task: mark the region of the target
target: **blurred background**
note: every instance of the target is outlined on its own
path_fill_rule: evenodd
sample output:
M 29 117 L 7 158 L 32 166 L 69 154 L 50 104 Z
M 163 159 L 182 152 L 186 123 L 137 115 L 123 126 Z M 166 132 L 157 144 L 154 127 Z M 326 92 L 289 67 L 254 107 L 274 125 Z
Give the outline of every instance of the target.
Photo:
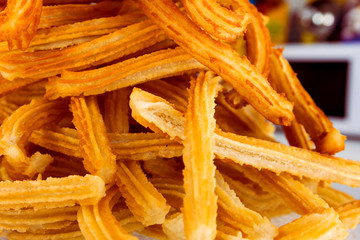
M 269 17 L 269 21 L 268 26 L 274 43 L 303 43 L 334 42 L 356 42 L 360 41 L 360 0 L 252 0 L 260 11 Z
M 284 47 L 284 55 L 290 62 L 302 84 L 325 113 L 333 122 L 335 127 L 347 136 L 345 151 L 335 154 L 337 156 L 360 161 L 360 0 L 258 0 L 253 2 L 261 12 L 270 17 L 267 26 L 270 32 L 272 41 L 280 47 Z M 360 189 L 335 184 L 335 187 L 353 195 L 356 199 L 360 199 Z M 288 143 L 279 128 L 275 137 L 281 142 Z
M 284 48 L 284 55 L 290 62 L 303 85 L 323 111 L 330 117 L 335 127 L 348 137 L 345 152 L 337 155 L 356 160 L 360 160 L 360 0 L 254 0 L 253 2 L 261 12 L 269 18 L 267 24 L 273 43 Z

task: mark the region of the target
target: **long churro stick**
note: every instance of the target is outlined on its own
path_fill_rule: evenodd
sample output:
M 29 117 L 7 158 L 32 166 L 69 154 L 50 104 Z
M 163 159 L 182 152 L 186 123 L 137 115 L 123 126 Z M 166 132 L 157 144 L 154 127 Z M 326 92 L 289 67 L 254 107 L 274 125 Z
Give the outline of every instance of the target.
M 162 30 L 148 20 L 146 20 L 120 29 L 114 32 L 95 39 L 91 41 L 76 45 L 68 48 L 52 50 L 29 52 L 10 52 L 2 55 L 0 62 L 0 72 L 3 77 L 9 80 L 14 80 L 18 78 L 36 78 L 34 79 L 44 78 L 56 75 L 67 69 L 74 69 L 78 70 L 98 64 L 104 64 L 142 49 L 153 45 L 167 38 Z
M 108 133 L 111 148 L 113 153 L 118 159 L 141 160 L 145 160 L 143 161 L 159 158 L 167 158 L 178 157 L 182 155 L 183 146 L 177 142 L 162 134 L 154 133 L 126 133 L 120 134 L 112 133 Z M 81 158 L 83 156 L 81 152 L 78 134 L 75 129 L 69 128 L 60 128 L 58 129 L 52 129 L 44 130 L 44 129 L 33 131 L 29 139 L 29 141 L 50 150 L 74 157 Z
M 184 73 L 206 68 L 183 50 L 180 47 L 175 49 L 170 49 L 162 50 L 143 55 L 139 57 L 130 59 L 108 66 L 92 70 L 76 72 L 64 71 L 60 77 L 55 77 L 50 80 L 47 85 L 47 91 L 46 96 L 52 99 L 60 97 L 83 95 L 94 95 L 122 88 L 131 86 L 148 81 L 156 80 L 167 77 L 180 75 Z
M 214 135 L 215 125 L 216 125 L 214 115 L 215 109 L 215 97 L 219 88 L 218 82 L 219 78 L 216 78 L 212 72 L 200 72 L 197 78 L 191 80 L 191 86 L 189 92 L 189 103 L 185 114 L 184 147 L 183 152 L 184 172 L 184 187 L 185 191 L 184 202 L 184 224 L 186 237 L 189 239 L 214 239 L 216 235 L 216 214 L 217 208 L 215 190 L 216 182 L 214 177 L 215 171 L 215 166 L 213 162 L 215 141 Z
M 13 182 L 7 181 L 0 182 L 0 210 L 19 209 L 33 207 L 34 209 L 72 206 L 76 204 L 94 204 L 105 195 L 105 185 L 103 180 L 99 177 L 91 175 L 86 175 L 85 177 L 79 176 L 71 176 L 63 178 L 47 178 L 46 180 L 16 181 Z
M 346 185 L 355 186 L 360 186 L 360 163 L 358 162 L 322 154 L 304 149 L 300 149 L 295 147 L 291 147 L 278 143 L 222 132 L 218 130 L 215 137 L 215 154 L 220 158 L 229 159 L 239 164 L 247 164 L 259 169 L 264 168 L 272 171 L 276 173 L 285 172 L 301 177 L 304 176 L 313 179 L 338 182 Z M 184 138 L 184 130 L 185 120 L 181 112 L 175 109 L 163 99 L 135 88 L 132 93 L 130 99 L 130 105 L 133 117 L 141 124 L 152 129 L 153 131 L 167 133 L 172 138 L 181 142 Z

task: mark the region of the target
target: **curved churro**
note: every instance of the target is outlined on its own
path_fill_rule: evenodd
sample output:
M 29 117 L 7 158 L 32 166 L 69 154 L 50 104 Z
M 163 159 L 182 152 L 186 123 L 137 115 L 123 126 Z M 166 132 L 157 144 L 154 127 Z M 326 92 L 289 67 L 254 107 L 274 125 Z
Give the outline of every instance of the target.
M 132 58 L 119 63 L 98 69 L 80 72 L 74 72 L 66 71 L 62 73 L 61 77 L 55 77 L 51 79 L 47 85 L 47 91 L 46 96 L 51 99 L 55 99 L 59 97 L 76 96 L 81 94 L 88 95 L 94 95 L 118 89 L 135 85 L 143 82 L 160 79 L 166 77 L 174 76 L 201 69 L 205 69 L 205 67 L 194 59 L 179 47 L 175 49 L 170 49 L 153 52 L 136 58 Z
M 119 223 L 114 216 L 111 211 L 114 205 L 120 196 L 118 189 L 115 187 L 111 187 L 107 192 L 105 197 L 100 200 L 97 204 L 93 205 L 82 205 L 78 211 L 78 220 L 80 229 L 82 233 L 86 239 L 106 239 L 133 240 L 137 239 L 137 238 L 126 232 Z
M 288 99 L 294 102 L 294 113 L 297 119 L 305 128 L 316 145 L 316 150 L 323 153 L 334 154 L 344 149 L 345 145 L 344 140 L 345 142 L 346 137 L 340 134 L 338 130 L 334 128 L 332 123 L 319 107 L 315 103 L 311 97 L 302 86 L 299 80 L 287 60 L 282 55 L 282 49 L 274 49 L 271 56 L 271 71 L 269 80 L 277 91 L 285 93 Z
M 63 100 L 51 101 L 44 99 L 34 99 L 31 103 L 18 108 L 13 114 L 4 121 L 0 129 L 0 146 L 3 150 L 1 155 L 4 155 L 9 168 L 12 172 L 26 175 L 33 176 L 37 173 L 44 171 L 46 167 L 52 160 L 51 156 L 44 154 L 38 152 L 29 157 L 27 152 L 24 148 L 31 131 L 40 128 L 46 124 L 53 122 L 68 112 L 68 100 Z
M 254 65 L 256 69 L 266 77 L 269 75 L 270 67 L 270 57 L 271 53 L 272 45 L 269 32 L 266 26 L 264 18 L 260 12 L 256 8 L 256 7 L 247 0 L 221 0 L 220 2 L 229 8 L 233 8 L 235 12 L 239 11 L 241 12 L 245 10 L 254 16 L 251 21 L 247 26 L 245 35 L 246 51 L 246 55 L 250 62 Z M 238 109 L 247 104 L 247 102 L 235 91 L 233 90 L 226 94 L 226 99 L 234 108 Z M 240 41 L 243 39 L 239 39 L 236 41 Z
M 293 119 L 292 106 L 285 98 L 277 94 L 271 87 L 263 75 L 258 72 L 255 68 L 246 58 L 242 58 L 238 53 L 229 46 L 212 38 L 201 30 L 201 29 L 187 18 L 176 6 L 171 0 L 157 0 L 153 1 L 137 0 L 144 13 L 164 30 L 166 34 L 196 59 L 201 63 L 224 78 L 224 80 L 229 82 L 232 87 L 265 117 L 276 124 L 289 125 L 291 120 Z

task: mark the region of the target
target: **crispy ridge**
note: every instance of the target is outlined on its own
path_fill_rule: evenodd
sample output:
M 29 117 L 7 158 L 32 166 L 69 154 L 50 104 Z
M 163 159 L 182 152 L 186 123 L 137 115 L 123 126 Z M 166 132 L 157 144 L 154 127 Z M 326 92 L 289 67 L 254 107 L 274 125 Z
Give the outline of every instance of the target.
M 215 0 L 201 0 L 197 1 L 191 0 L 183 0 L 182 2 L 187 12 L 190 16 L 192 20 L 196 23 L 209 34 L 217 38 L 225 40 L 233 40 L 240 36 L 242 36 L 247 26 L 253 19 L 251 15 L 243 9 L 238 9 L 238 11 L 233 11 L 222 6 Z
M 0 128 L 0 146 L 3 150 L 2 155 L 5 155 L 5 160 L 8 165 L 8 170 L 13 172 L 31 176 L 33 176 L 37 173 L 44 171 L 45 168 L 52 160 L 51 156 L 47 154 L 42 154 L 38 152 L 29 157 L 25 147 L 27 140 L 31 133 L 31 131 L 42 127 L 47 124 L 53 122 L 58 118 L 68 112 L 67 106 L 68 102 L 67 100 L 50 101 L 45 99 L 33 99 L 30 104 L 24 105 L 16 110 L 15 112 L 4 121 Z
M 259 73 L 253 65 L 246 58 L 242 58 L 238 53 L 229 46 L 213 39 L 187 18 L 176 6 L 171 0 L 157 0 L 151 1 L 141 0 L 137 0 L 144 13 L 164 30 L 166 34 L 196 59 L 210 69 L 224 78 L 224 80 L 229 82 L 232 87 L 265 117 L 276 124 L 289 125 L 294 116 L 292 112 L 292 104 L 273 90 L 263 75 Z
M 113 182 L 115 177 L 116 163 L 116 157 L 112 152 L 110 147 L 109 140 L 107 136 L 105 124 L 101 115 L 96 96 L 91 96 L 87 97 L 72 97 L 71 100 L 70 106 L 74 117 L 73 122 L 78 132 L 80 147 L 83 158 L 84 167 L 91 173 L 101 177 L 107 183 Z
M 152 45 L 166 38 L 160 29 L 150 22 L 145 20 L 141 22 L 133 24 L 106 35 L 97 38 L 91 41 L 87 42 L 67 48 L 51 50 L 19 53 L 17 52 L 10 52 L 3 55 L 0 61 L 0 72 L 2 76 L 9 80 L 13 80 L 17 78 L 41 78 L 53 76 L 60 74 L 63 70 L 70 69 L 80 69 L 89 67 L 98 64 L 102 64 L 135 52 L 139 50 Z
M 46 96 L 52 99 L 60 97 L 79 95 L 81 94 L 88 95 L 94 95 L 130 86 L 144 82 L 150 81 L 172 76 L 180 75 L 187 72 L 206 68 L 180 48 L 175 49 L 170 49 L 153 52 L 136 58 L 132 58 L 116 64 L 93 70 L 77 72 L 64 71 L 60 77 L 55 77 L 48 82 Z
M 184 177 L 184 187 L 185 191 L 184 202 L 184 220 L 185 234 L 188 239 L 214 239 L 216 235 L 216 215 L 217 207 L 216 203 L 217 199 L 215 192 L 216 182 L 214 177 L 215 171 L 215 166 L 213 162 L 214 156 L 215 137 L 214 139 L 215 121 L 214 115 L 215 109 L 215 97 L 219 88 L 218 82 L 219 78 L 214 76 L 213 72 L 200 72 L 198 77 L 191 80 L 191 85 L 189 91 L 189 101 L 185 117 L 183 160 L 185 167 L 183 171 Z
M 229 159 L 239 164 L 247 164 L 259 169 L 267 169 L 277 173 L 284 171 L 300 177 L 304 176 L 318 180 L 332 181 L 352 186 L 360 186 L 360 165 L 358 162 L 322 154 L 304 149 L 288 146 L 282 144 L 224 132 L 217 130 L 216 139 L 215 154 L 220 158 L 225 159 Z M 135 87 L 130 97 L 130 106 L 132 110 L 132 116 L 141 124 L 152 129 L 153 131 L 167 133 L 171 138 L 181 142 L 184 138 L 184 128 L 185 120 L 182 114 L 171 106 L 168 102 L 161 98 L 140 90 Z
M 9 182 L 11 181 L 6 181 L 0 182 L 1 189 L 0 192 L 0 210 L 6 210 L 14 209 L 17 210 L 23 208 L 32 207 L 35 209 L 73 206 L 80 203 L 87 204 L 96 203 L 99 199 L 105 195 L 105 188 L 104 181 L 99 177 L 91 175 L 86 175 L 85 177 L 79 176 L 72 176 L 61 178 L 48 178 L 45 180 L 17 181 Z

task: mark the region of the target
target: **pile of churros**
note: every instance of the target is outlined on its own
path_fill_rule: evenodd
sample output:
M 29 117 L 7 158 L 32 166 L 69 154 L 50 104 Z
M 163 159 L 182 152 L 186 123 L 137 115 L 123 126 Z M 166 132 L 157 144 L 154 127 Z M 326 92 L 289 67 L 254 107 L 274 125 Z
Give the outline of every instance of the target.
M 3 3 L 0 19 L 0 222 L 0 235 L 9 239 L 62 239 L 137 239 L 141 235 L 159 239 L 222 240 L 245 239 L 251 240 L 320 239 L 345 239 L 349 229 L 355 228 L 360 221 L 360 201 L 331 187 L 333 182 L 360 188 L 360 163 L 334 156 L 345 148 L 345 137 L 337 130 L 303 87 L 280 49 L 273 45 L 266 27 L 267 19 L 247 0 L 120 0 L 114 1 L 74 0 L 9 0 Z M 299 217 L 283 226 L 276 226 L 272 219 L 295 212 Z M 278 143 L 274 137 L 275 125 L 282 126 L 289 144 Z

